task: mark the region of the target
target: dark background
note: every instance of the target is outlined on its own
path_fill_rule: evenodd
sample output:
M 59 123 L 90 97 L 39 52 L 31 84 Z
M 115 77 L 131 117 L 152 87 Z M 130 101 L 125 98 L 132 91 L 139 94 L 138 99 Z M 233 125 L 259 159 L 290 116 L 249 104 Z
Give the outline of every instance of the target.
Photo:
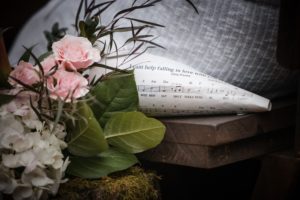
M 260 160 L 256 159 L 247 160 L 209 170 L 175 165 L 148 162 L 141 160 L 142 167 L 147 170 L 155 170 L 158 175 L 161 176 L 160 185 L 162 197 L 162 200 L 236 200 L 251 200 L 252 192 L 254 188 L 261 166 Z
M 23 25 L 33 14 L 35 12 L 49 0 L 23 0 L 19 1 L 13 0 L 3 0 L 1 1 L 0 10 L 0 28 L 10 28 L 4 34 L 4 38 L 8 51 L 12 44 L 12 43 L 18 32 L 22 27 Z

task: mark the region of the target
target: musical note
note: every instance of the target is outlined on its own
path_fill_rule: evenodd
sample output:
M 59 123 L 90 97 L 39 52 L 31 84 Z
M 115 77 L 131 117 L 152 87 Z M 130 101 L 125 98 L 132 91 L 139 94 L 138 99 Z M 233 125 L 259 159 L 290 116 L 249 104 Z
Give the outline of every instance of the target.
M 270 100 L 250 92 L 216 79 L 208 75 L 202 73 L 186 65 L 164 58 L 147 54 L 145 54 L 133 60 L 138 63 L 146 63 L 150 66 L 154 66 L 152 70 L 145 70 L 145 64 L 139 64 L 142 66 L 134 70 L 138 93 L 139 93 L 139 106 L 142 111 L 149 115 L 157 116 L 178 115 L 201 115 L 231 113 L 237 113 L 255 111 L 265 111 L 270 110 Z M 127 63 L 133 65 L 134 67 L 135 63 Z

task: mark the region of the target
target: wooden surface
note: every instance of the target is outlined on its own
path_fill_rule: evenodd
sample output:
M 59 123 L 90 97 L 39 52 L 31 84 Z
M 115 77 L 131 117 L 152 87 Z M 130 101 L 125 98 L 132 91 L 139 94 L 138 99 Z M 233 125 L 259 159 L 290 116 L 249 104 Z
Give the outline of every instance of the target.
M 163 142 L 156 148 L 139 155 L 140 159 L 145 159 L 150 161 L 204 168 L 212 168 L 263 155 L 267 153 L 286 148 L 293 145 L 295 117 L 296 110 L 295 100 L 286 100 L 282 102 L 275 102 L 272 111 L 263 113 L 250 114 L 239 116 L 235 115 L 219 116 L 168 118 L 160 119 L 167 127 L 166 135 Z
M 287 151 L 279 152 L 268 155 L 263 158 L 262 163 L 262 167 L 256 183 L 256 185 L 253 193 L 252 200 L 265 200 L 269 199 L 276 200 L 289 200 L 300 199 L 300 193 L 299 189 L 300 183 L 300 159 L 295 158 L 295 153 L 293 149 Z

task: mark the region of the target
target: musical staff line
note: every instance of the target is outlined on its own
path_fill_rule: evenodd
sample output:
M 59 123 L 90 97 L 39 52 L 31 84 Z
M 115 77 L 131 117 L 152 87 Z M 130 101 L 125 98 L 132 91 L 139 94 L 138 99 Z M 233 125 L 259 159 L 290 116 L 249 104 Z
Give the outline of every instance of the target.
M 138 92 L 143 93 L 143 92 L 148 93 L 177 93 L 196 94 L 215 94 L 224 95 L 224 97 L 232 96 L 236 96 L 236 95 L 244 97 L 252 95 L 245 92 L 246 93 L 237 93 L 237 91 L 233 90 L 227 90 L 223 88 L 219 88 L 197 87 L 193 87 L 173 86 L 165 86 L 147 85 L 138 85 Z
M 169 114 L 180 115 L 185 115 L 204 114 L 208 114 L 206 115 L 213 114 L 218 114 L 227 113 L 230 111 L 226 109 L 212 109 L 206 108 L 195 110 L 183 109 L 173 108 L 152 108 L 144 107 L 139 109 L 146 114 L 158 114 L 162 116 L 162 115 L 166 114 L 171 115 Z M 233 111 L 232 113 L 234 113 Z

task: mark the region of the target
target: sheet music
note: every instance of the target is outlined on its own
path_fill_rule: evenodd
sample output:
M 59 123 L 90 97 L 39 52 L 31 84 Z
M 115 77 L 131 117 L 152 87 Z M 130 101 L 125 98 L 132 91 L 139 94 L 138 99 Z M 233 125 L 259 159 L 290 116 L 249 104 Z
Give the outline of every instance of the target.
M 186 65 L 162 57 L 145 54 L 135 59 L 122 67 L 126 68 L 131 67 L 135 69 L 135 76 L 139 97 L 139 106 L 141 111 L 151 116 L 169 116 L 192 115 L 202 115 L 215 114 L 259 112 L 268 111 L 272 108 L 269 100 L 265 98 L 245 90 L 216 79 L 200 72 Z

